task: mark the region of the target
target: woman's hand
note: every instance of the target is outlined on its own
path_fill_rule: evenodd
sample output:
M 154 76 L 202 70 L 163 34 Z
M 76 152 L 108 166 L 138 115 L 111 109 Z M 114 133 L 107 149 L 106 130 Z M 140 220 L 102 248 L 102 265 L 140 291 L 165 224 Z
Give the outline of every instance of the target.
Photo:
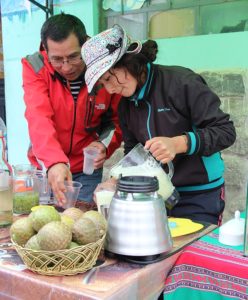
M 159 161 L 164 164 L 169 162 L 173 160 L 177 154 L 181 153 L 185 153 L 187 150 L 187 137 L 184 135 L 180 136 L 178 136 L 170 138 L 168 137 L 156 137 L 149 140 L 145 143 L 145 147 L 144 148 L 150 151 L 153 156 Z

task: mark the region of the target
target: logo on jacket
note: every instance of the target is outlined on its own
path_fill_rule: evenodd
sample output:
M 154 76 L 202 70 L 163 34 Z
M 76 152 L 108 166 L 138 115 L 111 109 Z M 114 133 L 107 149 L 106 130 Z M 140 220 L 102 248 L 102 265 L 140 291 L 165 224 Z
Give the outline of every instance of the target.
M 164 112 L 172 110 L 171 109 L 166 107 L 164 108 L 159 108 L 158 107 L 157 112 Z
M 104 103 L 99 103 L 101 104 L 97 104 L 96 103 L 95 108 L 99 110 L 104 110 L 106 106 L 105 105 Z

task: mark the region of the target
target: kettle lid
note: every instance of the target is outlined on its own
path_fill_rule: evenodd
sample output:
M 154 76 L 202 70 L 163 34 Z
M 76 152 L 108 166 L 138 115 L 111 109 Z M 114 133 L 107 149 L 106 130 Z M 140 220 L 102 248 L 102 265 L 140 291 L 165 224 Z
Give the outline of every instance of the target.
M 149 176 L 121 176 L 118 181 L 117 186 L 117 190 L 122 191 L 120 192 L 137 193 L 145 193 L 154 192 L 158 190 L 159 188 L 159 184 L 158 180 L 156 176 L 153 177 Z

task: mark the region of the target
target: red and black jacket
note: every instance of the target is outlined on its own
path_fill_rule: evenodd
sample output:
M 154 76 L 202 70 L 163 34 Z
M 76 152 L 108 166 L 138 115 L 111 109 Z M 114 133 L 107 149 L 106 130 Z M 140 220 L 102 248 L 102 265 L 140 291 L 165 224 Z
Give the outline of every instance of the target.
M 107 148 L 107 158 L 120 146 L 122 138 L 117 116 L 117 109 L 120 98 L 118 95 L 109 95 L 105 89 L 101 88 L 95 94 L 88 95 L 86 84 L 84 82 L 81 88 L 76 102 L 70 91 L 70 87 L 63 78 L 56 73 L 48 61 L 47 55 L 45 51 L 41 51 L 22 59 L 23 71 L 23 77 L 24 99 L 26 105 L 25 116 L 28 122 L 28 126 L 31 144 L 28 154 L 30 162 L 38 167 L 48 168 L 53 165 L 60 162 L 69 163 L 72 173 L 81 172 L 83 167 L 83 149 L 93 141 L 101 140 Z

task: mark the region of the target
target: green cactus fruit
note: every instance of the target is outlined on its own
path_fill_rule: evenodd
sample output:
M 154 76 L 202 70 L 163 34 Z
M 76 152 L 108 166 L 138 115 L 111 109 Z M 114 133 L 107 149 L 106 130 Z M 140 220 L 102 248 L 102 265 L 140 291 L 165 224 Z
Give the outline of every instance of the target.
M 82 218 L 83 213 L 79 208 L 71 207 L 72 208 L 68 208 L 61 214 L 64 215 L 65 215 L 71 218 L 75 221 L 79 219 L 81 216 Z
M 70 217 L 66 215 L 63 215 L 62 213 L 61 218 L 61 222 L 65 224 L 72 230 L 72 228 L 74 224 L 74 220 Z
M 92 210 L 88 211 L 83 214 L 83 218 L 87 218 L 94 222 L 94 223 L 99 231 L 99 232 L 101 236 L 105 234 L 107 226 L 107 223 L 103 215 L 98 212 L 98 211 L 97 211 Z
M 83 218 L 83 217 L 79 219 L 74 223 L 72 231 L 73 241 L 77 242 L 80 245 L 85 245 L 96 241 L 100 238 L 100 234 L 94 222 L 87 218 Z
M 41 250 L 37 237 L 37 233 L 36 235 L 34 235 L 29 239 L 25 245 L 25 249 L 26 248 L 34 250 Z
M 37 235 L 38 242 L 42 250 L 46 250 L 51 251 L 60 250 L 68 248 L 71 242 L 72 238 L 72 233 L 70 228 L 66 225 L 60 221 L 53 221 L 43 226 L 39 231 Z
M 32 212 L 29 216 L 32 221 L 32 225 L 34 229 L 34 230 L 38 232 L 44 225 L 52 221 L 60 221 L 61 219 L 61 217 L 57 210 L 54 207 L 50 206 L 40 206 L 40 207 Z
M 69 246 L 69 249 L 75 248 L 81 246 L 77 243 L 72 241 Z
M 35 232 L 32 226 L 32 223 L 29 217 L 24 217 L 22 218 L 17 220 L 11 225 L 10 230 L 10 235 L 13 241 L 19 245 L 22 246 L 24 246 L 29 239 L 35 234 Z

